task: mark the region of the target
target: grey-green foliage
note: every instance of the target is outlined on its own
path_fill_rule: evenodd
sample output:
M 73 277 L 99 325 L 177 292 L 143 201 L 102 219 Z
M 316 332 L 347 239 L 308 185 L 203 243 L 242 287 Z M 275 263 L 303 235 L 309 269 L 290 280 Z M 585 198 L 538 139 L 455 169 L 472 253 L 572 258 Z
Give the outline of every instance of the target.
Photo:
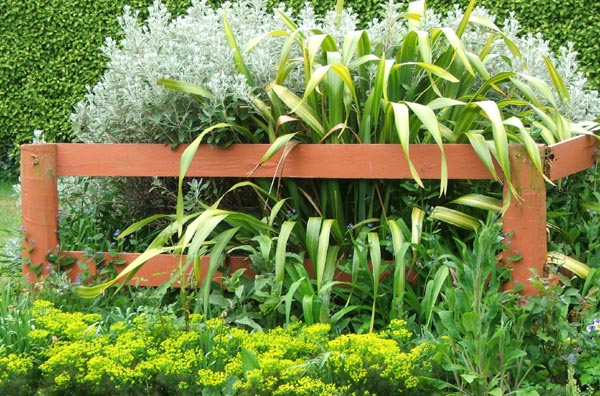
M 239 47 L 243 49 L 253 38 L 284 28 L 283 22 L 260 1 L 246 1 L 223 4 L 220 9 L 213 9 L 204 1 L 194 1 L 185 16 L 173 19 L 165 7 L 157 2 L 149 10 L 149 17 L 143 25 L 139 23 L 137 13 L 128 8 L 120 19 L 123 35 L 122 40 L 107 39 L 103 51 L 108 60 L 107 71 L 100 82 L 90 89 L 84 100 L 78 103 L 71 117 L 77 139 L 86 142 L 148 142 L 179 143 L 190 141 L 199 131 L 217 122 L 243 117 L 252 105 L 248 100 L 249 95 L 258 92 L 274 79 L 283 39 L 274 37 L 262 41 L 243 55 L 258 90 L 253 90 L 244 77 L 237 73 L 223 30 L 223 13 L 227 15 Z M 594 118 L 600 114 L 600 100 L 597 92 L 584 89 L 587 81 L 579 70 L 572 47 L 563 47 L 558 55 L 554 55 L 541 35 L 520 35 L 520 24 L 511 14 L 505 21 L 503 31 L 523 51 L 521 59 L 513 55 L 501 39 L 492 48 L 491 62 L 487 66 L 492 75 L 502 71 L 524 72 L 551 82 L 543 61 L 545 55 L 554 61 L 570 92 L 573 101 L 565 106 L 566 115 L 576 121 Z M 396 22 L 405 6 L 390 3 L 384 6 L 384 18 L 372 20 L 367 29 L 374 44 L 393 47 L 401 44 L 406 28 Z M 320 19 L 309 4 L 298 12 L 298 24 L 305 28 L 318 28 L 341 40 L 346 33 L 354 30 L 359 23 L 356 15 L 346 12 L 340 26 L 335 26 L 335 16 L 331 11 Z M 170 91 L 158 85 L 155 80 L 163 77 L 178 79 L 203 86 L 213 93 L 214 97 L 200 102 L 191 96 Z M 456 7 L 446 18 L 428 10 L 427 26 L 457 26 L 463 14 Z M 477 27 L 467 31 L 463 37 L 466 47 L 476 53 L 485 45 L 486 36 Z M 301 86 L 301 75 L 293 75 L 286 80 L 286 85 L 293 89 Z M 492 17 L 484 8 L 477 8 L 476 15 Z
M 273 18 L 268 18 L 264 10 L 248 3 L 225 3 L 221 9 L 215 10 L 204 1 L 195 1 L 184 17 L 173 19 L 162 4 L 156 2 L 149 12 L 149 17 L 144 24 L 139 24 L 137 13 L 128 8 L 120 19 L 123 35 L 122 40 L 107 39 L 103 51 L 108 60 L 107 71 L 100 82 L 88 91 L 84 101 L 79 102 L 72 117 L 77 139 L 86 142 L 148 142 L 181 143 L 192 140 L 198 130 L 219 121 L 228 121 L 239 109 L 232 110 L 242 98 L 250 95 L 251 89 L 244 77 L 237 73 L 232 60 L 232 55 L 223 33 L 223 12 L 235 30 L 237 41 L 243 46 L 251 37 L 284 27 Z M 249 66 L 258 83 L 262 85 L 274 76 L 269 61 L 277 56 L 272 47 L 261 46 L 247 56 Z M 156 82 L 160 78 L 173 78 L 191 82 L 204 86 L 213 93 L 214 97 L 200 102 L 188 95 L 179 94 L 159 86 Z M 253 26 L 252 33 L 247 30 L 248 26 Z
M 194 1 L 185 16 L 173 19 L 163 5 L 157 1 L 149 11 L 149 17 L 143 25 L 138 22 L 137 13 L 128 8 L 120 19 L 123 35 L 122 40 L 107 39 L 103 51 L 108 60 L 107 71 L 100 82 L 90 89 L 84 100 L 78 103 L 71 118 L 77 139 L 86 142 L 147 142 L 178 143 L 189 142 L 201 130 L 217 122 L 239 120 L 252 105 L 249 96 L 259 93 L 254 87 L 264 88 L 274 79 L 284 38 L 271 37 L 248 49 L 243 55 L 253 79 L 253 86 L 236 70 L 231 49 L 226 40 L 223 27 L 225 14 L 233 30 L 238 46 L 243 49 L 255 38 L 285 28 L 283 21 L 273 12 L 267 11 L 266 3 L 259 1 L 226 2 L 218 9 L 211 8 L 206 1 Z M 346 32 L 356 28 L 357 17 L 346 12 L 340 27 L 335 27 L 335 16 L 332 12 L 319 19 L 308 5 L 300 11 L 299 22 L 302 27 Z M 159 78 L 172 78 L 200 85 L 212 92 L 212 97 L 199 101 L 191 96 L 170 91 L 156 84 Z M 292 89 L 302 86 L 302 75 L 296 70 L 285 80 Z M 339 33 L 340 40 L 344 37 Z

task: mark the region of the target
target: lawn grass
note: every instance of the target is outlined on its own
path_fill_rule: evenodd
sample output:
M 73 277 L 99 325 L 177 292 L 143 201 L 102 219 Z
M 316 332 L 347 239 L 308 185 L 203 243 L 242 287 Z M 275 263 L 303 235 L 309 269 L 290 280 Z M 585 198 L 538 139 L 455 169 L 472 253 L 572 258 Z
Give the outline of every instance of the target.
M 20 209 L 16 204 L 18 198 L 12 187 L 13 183 L 6 181 L 0 181 L 0 250 L 4 247 L 7 241 L 17 235 L 21 222 L 21 216 Z

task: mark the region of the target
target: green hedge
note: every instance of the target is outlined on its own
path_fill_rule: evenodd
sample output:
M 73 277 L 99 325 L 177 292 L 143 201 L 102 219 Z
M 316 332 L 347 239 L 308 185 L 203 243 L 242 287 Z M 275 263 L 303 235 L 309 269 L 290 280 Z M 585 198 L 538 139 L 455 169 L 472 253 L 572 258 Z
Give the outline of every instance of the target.
M 478 0 L 478 5 L 485 7 L 498 17 L 497 23 L 501 24 L 511 11 L 515 11 L 515 15 L 524 31 L 534 33 L 541 32 L 550 43 L 550 47 L 555 51 L 569 42 L 573 42 L 575 48 L 579 53 L 579 59 L 581 68 L 595 89 L 600 88 L 600 69 L 597 65 L 600 61 L 600 23 L 597 18 L 600 13 L 600 2 L 596 1 L 568 0 L 506 0 L 502 1 L 488 0 Z M 427 0 L 428 7 L 437 10 L 452 8 L 447 0 Z M 453 2 L 464 7 L 468 4 L 469 0 L 457 0 Z
M 72 107 L 83 97 L 86 85 L 94 85 L 101 77 L 105 61 L 100 52 L 105 36 L 115 36 L 119 30 L 117 18 L 122 12 L 123 5 L 128 4 L 137 9 L 145 10 L 152 0 L 66 0 L 59 2 L 36 0 L 5 0 L 0 11 L 0 113 L 0 178 L 15 178 L 17 170 L 17 146 L 31 141 L 33 129 L 43 129 L 47 141 L 68 141 L 72 138 L 69 117 Z M 500 3 L 492 0 L 479 0 L 480 4 L 499 16 L 499 22 L 513 9 L 525 31 L 537 32 L 541 31 L 555 49 L 569 41 L 573 41 L 580 54 L 582 67 L 593 86 L 600 87 L 600 71 L 596 66 L 600 60 L 600 23 L 596 20 L 600 12 L 600 2 L 586 2 L 578 0 L 506 0 Z M 379 0 L 346 0 L 346 6 L 350 7 L 365 20 L 371 19 L 379 10 Z M 190 4 L 190 0 L 163 0 L 174 14 L 182 14 Z M 451 9 L 452 3 L 445 0 L 428 0 L 428 7 L 441 11 Z M 336 0 L 313 1 L 315 9 L 319 12 L 333 8 Z M 304 0 L 286 0 L 288 5 L 297 9 L 302 7 Z M 457 0 L 464 7 L 469 0 Z M 280 0 L 270 0 L 273 5 Z
M 555 51 L 570 41 L 578 52 L 581 67 L 593 87 L 600 88 L 600 31 L 600 23 L 598 19 L 600 12 L 600 2 L 596 1 L 568 0 L 478 0 L 477 4 L 488 9 L 493 14 L 497 15 L 497 22 L 500 26 L 504 19 L 513 11 L 524 32 L 541 33 L 550 43 L 550 47 Z M 379 11 L 379 4 L 387 0 L 346 0 L 345 4 L 360 16 L 362 20 L 369 20 L 376 16 Z M 443 13 L 453 9 L 455 3 L 464 8 L 468 5 L 469 0 L 426 0 L 428 8 Z M 321 12 L 335 7 L 336 0 L 327 0 L 321 1 L 311 0 L 316 11 Z M 284 2 L 296 8 L 303 5 L 305 0 L 288 0 Z M 271 0 L 271 3 L 277 3 L 277 0 Z
M 31 142 L 34 129 L 44 129 L 46 141 L 68 141 L 71 137 L 69 116 L 73 107 L 83 96 L 87 85 L 93 86 L 102 76 L 105 60 L 100 51 L 106 36 L 114 36 L 120 29 L 116 18 L 122 14 L 124 4 L 129 4 L 136 9 L 146 10 L 153 0 L 65 0 L 58 2 L 42 0 L 5 0 L 0 8 L 0 107 L 0 168 L 2 178 L 14 178 L 17 167 L 16 148 L 21 143 Z M 174 13 L 183 13 L 190 4 L 190 0 L 166 0 L 165 2 Z

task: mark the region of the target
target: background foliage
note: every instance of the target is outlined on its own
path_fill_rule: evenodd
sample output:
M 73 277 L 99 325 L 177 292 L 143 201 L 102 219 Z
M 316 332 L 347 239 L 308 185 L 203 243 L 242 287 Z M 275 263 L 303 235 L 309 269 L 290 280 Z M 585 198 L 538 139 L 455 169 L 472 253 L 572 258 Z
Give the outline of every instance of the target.
M 516 19 L 521 22 L 524 31 L 533 33 L 542 32 L 554 51 L 558 51 L 559 47 L 571 41 L 579 53 L 582 69 L 594 87 L 600 86 L 600 72 L 596 66 L 600 57 L 600 26 L 597 22 L 596 17 L 600 11 L 600 2 L 586 2 L 578 0 L 533 0 L 529 1 L 519 0 L 478 0 L 477 5 L 484 7 L 498 17 L 497 24 L 502 25 L 503 20 L 514 10 Z M 361 17 L 362 21 L 367 21 L 377 16 L 380 11 L 379 4 L 386 2 L 379 0 L 348 0 L 344 3 Z M 454 3 L 465 9 L 469 0 L 427 0 L 427 7 L 443 14 L 454 8 Z M 318 14 L 335 7 L 335 0 L 313 1 L 312 4 Z M 284 2 L 295 9 L 300 9 L 305 0 L 288 0 Z M 270 0 L 270 3 L 278 3 L 274 0 Z
M 33 129 L 44 129 L 47 141 L 69 141 L 72 137 L 69 115 L 73 107 L 85 92 L 85 86 L 96 83 L 102 74 L 106 60 L 99 51 L 105 37 L 115 35 L 119 30 L 117 19 L 126 3 L 134 9 L 145 10 L 151 0 L 68 0 L 60 2 L 5 0 L 0 10 L 0 95 L 0 141 L 4 142 L 0 148 L 0 177 L 14 179 L 18 170 L 17 146 L 30 141 Z M 582 69 L 594 87 L 600 86 L 600 73 L 597 69 L 600 53 L 600 26 L 594 19 L 600 12 L 600 3 L 575 0 L 507 0 L 500 2 L 480 0 L 478 4 L 487 8 L 499 18 L 499 24 L 513 9 L 525 32 L 542 32 L 554 51 L 571 40 L 579 53 Z M 348 0 L 345 5 L 352 8 L 365 21 L 372 19 L 379 11 L 378 0 Z M 453 2 L 466 7 L 467 0 L 446 1 L 442 0 L 430 0 L 428 6 L 440 12 L 451 9 Z M 190 4 L 190 0 L 165 0 L 164 2 L 174 15 L 182 14 Z M 335 0 L 312 2 L 317 14 L 333 8 Z M 287 0 L 285 4 L 300 10 L 305 0 Z M 278 0 L 268 0 L 273 5 Z
M 145 11 L 151 0 L 68 0 L 59 2 L 6 0 L 0 8 L 0 130 L 0 169 L 2 178 L 14 178 L 18 169 L 17 145 L 31 141 L 33 129 L 44 129 L 47 141 L 68 141 L 72 137 L 69 116 L 75 103 L 84 95 L 86 85 L 94 85 L 101 76 L 106 61 L 101 54 L 100 50 L 105 38 L 119 31 L 117 17 L 123 13 L 123 6 L 127 4 Z M 176 14 L 184 12 L 189 5 L 189 0 L 167 0 L 163 2 Z

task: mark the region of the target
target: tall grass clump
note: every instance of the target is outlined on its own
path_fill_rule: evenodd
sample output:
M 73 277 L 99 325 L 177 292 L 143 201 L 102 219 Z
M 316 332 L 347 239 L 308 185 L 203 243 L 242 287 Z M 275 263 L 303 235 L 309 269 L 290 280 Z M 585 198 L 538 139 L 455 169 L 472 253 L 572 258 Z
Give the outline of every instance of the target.
M 507 171 L 507 142 L 525 142 L 538 167 L 542 167 L 532 142 L 557 142 L 582 131 L 575 123 L 595 118 L 600 106 L 598 92 L 586 90 L 586 80 L 577 70 L 574 48 L 567 47 L 558 54 L 552 54 L 541 36 L 521 36 L 518 22 L 510 16 L 501 27 L 494 24 L 494 16 L 482 8 L 457 9 L 442 17 L 419 2 L 408 7 L 398 4 L 384 4 L 379 20 L 362 21 L 348 9 L 330 10 L 320 18 L 308 4 L 292 19 L 290 11 L 280 7 L 271 12 L 260 1 L 243 1 L 212 8 L 204 2 L 195 2 L 185 16 L 174 19 L 159 2 L 150 7 L 147 21 L 140 22 L 135 11 L 128 8 L 120 20 L 123 32 L 121 40 L 107 39 L 103 50 L 108 60 L 107 72 L 78 105 L 71 117 L 77 139 L 84 142 L 158 142 L 174 145 L 191 141 L 205 129 L 223 122 L 227 126 L 213 129 L 202 142 L 223 146 L 233 143 L 278 142 L 278 148 L 288 142 L 402 143 L 409 155 L 407 143 L 452 143 L 470 142 L 489 167 L 494 156 Z M 423 208 L 452 201 L 435 197 L 434 189 L 413 170 L 416 183 L 429 188 L 418 191 L 409 183 L 355 183 L 333 182 L 322 184 L 285 182 L 283 196 L 290 196 L 295 210 L 303 216 L 336 217 L 341 228 L 371 218 L 385 219 L 389 213 L 416 204 Z M 121 210 L 131 218 L 172 210 L 175 205 L 176 182 L 163 180 L 128 181 L 102 181 L 103 189 L 119 194 Z M 190 211 L 198 201 L 211 204 L 234 183 L 221 180 L 198 180 L 196 190 L 184 183 Z M 261 208 L 248 190 L 239 190 L 225 198 L 222 205 L 229 209 L 243 208 L 260 214 Z M 403 198 L 408 190 L 415 200 Z M 447 183 L 442 182 L 442 191 L 448 191 Z M 363 31 L 356 26 L 368 25 Z M 451 191 L 460 191 L 454 184 Z
M 11 181 L 2 181 L 0 184 L 0 276 L 10 278 L 19 276 L 21 270 L 20 259 L 21 255 L 20 236 L 21 216 L 19 202 L 19 193 Z
M 474 217 L 445 207 L 451 202 L 499 211 L 512 199 L 521 199 L 511 185 L 507 144 L 521 142 L 539 172 L 543 167 L 537 143 L 551 144 L 598 128 L 584 109 L 574 113 L 576 94 L 598 105 L 597 93 L 584 91 L 572 83 L 568 68 L 561 73 L 553 61 L 567 62 L 538 50 L 543 62 L 537 63 L 522 54 L 542 43 L 516 37 L 517 28 L 508 23 L 501 29 L 490 15 L 472 2 L 465 11 L 457 10 L 443 18 L 426 9 L 424 2 L 416 1 L 405 7 L 387 4 L 383 19 L 372 21 L 366 30 L 357 30 L 357 18 L 340 3 L 323 18 L 317 18 L 308 6 L 295 19 L 283 8 L 268 14 L 260 4 L 249 2 L 226 4 L 214 11 L 201 2 L 191 7 L 187 16 L 171 21 L 163 8 L 156 4 L 146 25 L 139 26 L 129 11 L 123 18 L 125 37 L 119 45 L 109 40 L 107 50 L 115 60 L 104 79 L 79 108 L 73 120 L 90 118 L 82 138 L 88 141 L 109 139 L 114 127 L 133 124 L 99 123 L 101 113 L 115 118 L 118 107 L 105 105 L 121 91 L 106 89 L 112 84 L 139 83 L 139 90 L 164 101 L 157 112 L 143 117 L 141 111 L 129 117 L 140 117 L 140 131 L 187 133 L 193 140 L 182 155 L 174 215 L 156 215 L 131 225 L 119 237 L 126 238 L 156 220 L 166 224 L 141 256 L 113 280 L 78 291 L 85 296 L 95 296 L 140 268 L 149 259 L 161 253 L 186 253 L 173 280 L 179 281 L 182 308 L 188 318 L 193 311 L 210 316 L 235 311 L 229 320 L 257 328 L 276 325 L 278 318 L 289 324 L 296 316 L 308 323 L 327 322 L 341 330 L 370 331 L 406 314 L 408 308 L 429 326 L 433 324 L 433 307 L 450 272 L 443 253 L 463 251 L 462 245 L 441 237 L 442 221 L 459 227 L 446 232 L 460 240 L 472 240 L 481 223 Z M 199 209 L 186 205 L 186 173 L 200 143 L 227 145 L 238 142 L 272 144 L 257 167 L 281 150 L 287 152 L 299 143 L 400 143 L 410 164 L 413 180 L 405 182 L 316 180 L 301 181 L 283 180 L 275 190 L 271 181 L 241 181 L 218 196 L 200 198 Z M 510 191 L 503 201 L 479 193 L 460 198 L 466 188 L 457 182 L 449 188 L 444 152 L 445 143 L 469 143 L 492 174 L 499 179 L 492 161 L 498 162 Z M 435 143 L 442 159 L 441 184 L 424 183 L 411 162 L 410 144 Z M 248 254 L 257 276 L 248 284 L 236 273 L 228 290 L 218 292 L 210 281 L 228 255 Z M 191 46 L 177 39 L 183 31 L 188 41 L 190 29 L 205 24 L 209 17 L 214 34 L 209 43 L 193 37 Z M 224 205 L 229 197 L 243 190 L 253 191 L 260 199 L 251 209 Z M 407 268 L 429 280 L 411 287 L 405 276 Z M 170 122 L 186 119 L 186 128 L 161 128 Z M 130 81 L 123 78 L 125 66 L 140 73 Z M 210 255 L 208 270 L 201 274 L 199 260 Z M 159 63 L 159 53 L 172 53 L 173 59 Z M 235 79 L 235 85 L 215 84 L 215 80 Z M 261 316 L 250 315 L 249 305 L 260 308 Z M 490 185 L 483 184 L 475 191 L 489 193 Z M 214 54 L 218 64 L 201 57 Z M 261 32 L 250 29 L 259 19 Z M 169 118 L 171 105 L 179 111 Z M 120 64 L 122 56 L 132 62 Z M 169 143 L 183 142 L 172 137 Z

